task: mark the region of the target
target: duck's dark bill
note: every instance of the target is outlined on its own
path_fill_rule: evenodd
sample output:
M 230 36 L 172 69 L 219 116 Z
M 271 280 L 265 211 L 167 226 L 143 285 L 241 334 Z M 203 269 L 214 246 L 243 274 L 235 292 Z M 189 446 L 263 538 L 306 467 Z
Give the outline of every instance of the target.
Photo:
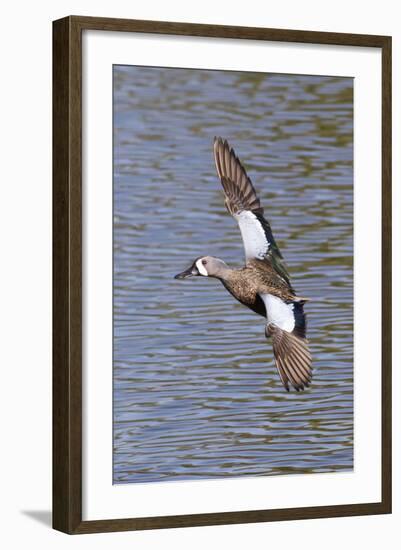
M 176 275 L 175 274 L 175 279 L 183 279 L 199 275 L 199 272 L 196 266 L 194 265 L 191 266 L 191 267 L 184 271 Z

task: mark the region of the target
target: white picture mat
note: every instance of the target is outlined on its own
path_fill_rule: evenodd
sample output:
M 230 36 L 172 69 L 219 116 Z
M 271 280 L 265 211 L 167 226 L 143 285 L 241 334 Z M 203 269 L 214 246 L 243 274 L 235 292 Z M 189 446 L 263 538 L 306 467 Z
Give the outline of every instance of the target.
M 381 500 L 381 176 L 381 51 L 369 48 L 305 45 L 255 41 L 175 37 L 114 32 L 84 31 L 83 46 L 83 520 L 184 514 L 372 502 Z M 195 481 L 112 485 L 112 161 L 112 64 L 219 69 L 304 74 L 354 76 L 354 392 L 354 471 L 348 473 L 316 474 Z

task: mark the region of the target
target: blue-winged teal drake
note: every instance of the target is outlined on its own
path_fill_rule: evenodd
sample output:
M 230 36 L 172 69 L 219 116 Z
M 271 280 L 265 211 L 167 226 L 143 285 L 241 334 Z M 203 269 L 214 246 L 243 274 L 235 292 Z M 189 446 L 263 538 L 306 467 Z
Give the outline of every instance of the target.
M 228 291 L 241 303 L 267 319 L 265 331 L 266 337 L 271 337 L 276 366 L 285 389 L 289 391 L 290 385 L 298 391 L 309 386 L 312 376 L 311 356 L 306 338 L 306 320 L 303 308 L 307 299 L 297 296 L 290 282 L 290 278 L 279 249 L 276 243 L 269 223 L 265 218 L 261 205 L 252 183 L 244 167 L 226 140 L 214 138 L 214 157 L 217 171 L 224 191 L 226 208 L 238 223 L 242 236 L 245 252 L 246 266 L 236 269 L 230 268 L 223 260 L 210 256 L 198 257 L 188 269 L 177 275 L 177 280 L 195 276 L 213 277 L 220 280 Z

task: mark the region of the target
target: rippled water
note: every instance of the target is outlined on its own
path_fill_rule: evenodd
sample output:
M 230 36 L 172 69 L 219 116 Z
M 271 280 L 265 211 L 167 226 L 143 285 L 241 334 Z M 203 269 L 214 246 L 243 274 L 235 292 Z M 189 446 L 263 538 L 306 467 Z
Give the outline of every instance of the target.
M 118 483 L 351 470 L 353 465 L 353 139 L 352 79 L 344 78 L 116 66 L 114 70 L 114 482 Z M 173 275 L 187 267 L 199 255 L 216 255 L 235 267 L 243 263 L 242 243 L 237 225 L 226 212 L 212 157 L 212 141 L 215 134 L 227 138 L 243 161 L 257 189 L 298 293 L 312 299 L 307 305 L 309 339 L 314 359 L 314 384 L 304 393 L 285 393 L 274 365 L 271 344 L 264 337 L 264 319 L 237 303 L 218 281 L 205 279 L 174 280 Z

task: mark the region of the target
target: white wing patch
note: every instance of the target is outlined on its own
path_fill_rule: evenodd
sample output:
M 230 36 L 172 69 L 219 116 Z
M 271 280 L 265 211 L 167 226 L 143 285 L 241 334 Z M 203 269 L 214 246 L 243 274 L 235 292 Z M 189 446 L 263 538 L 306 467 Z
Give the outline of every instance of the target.
M 261 298 L 263 299 L 265 305 L 267 316 L 267 322 L 274 324 L 283 330 L 290 332 L 294 331 L 295 326 L 294 305 L 291 303 L 287 304 L 281 299 L 270 294 L 261 294 Z
M 270 243 L 267 241 L 265 233 L 262 226 L 256 216 L 251 211 L 247 210 L 234 215 L 234 216 L 238 223 L 244 244 L 246 260 L 254 258 L 263 259 L 270 247 Z

